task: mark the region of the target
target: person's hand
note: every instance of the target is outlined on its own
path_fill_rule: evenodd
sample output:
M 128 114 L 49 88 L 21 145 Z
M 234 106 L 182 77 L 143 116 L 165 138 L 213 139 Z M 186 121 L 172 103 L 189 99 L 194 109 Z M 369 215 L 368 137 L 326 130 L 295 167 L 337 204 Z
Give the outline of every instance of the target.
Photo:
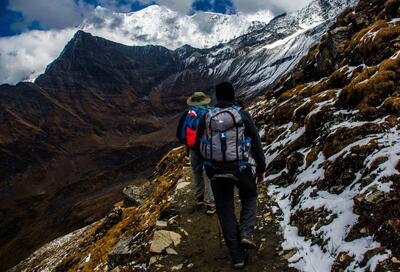
M 256 179 L 256 183 L 259 187 L 262 183 L 263 185 L 265 174 L 264 176 L 264 172 L 262 173 L 257 173 Z

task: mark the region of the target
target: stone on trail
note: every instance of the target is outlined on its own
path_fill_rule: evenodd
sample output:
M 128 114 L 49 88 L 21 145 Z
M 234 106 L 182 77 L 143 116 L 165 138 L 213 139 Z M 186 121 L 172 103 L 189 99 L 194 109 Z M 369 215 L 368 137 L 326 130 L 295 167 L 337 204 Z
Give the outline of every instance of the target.
M 171 269 L 171 271 L 178 271 L 182 269 L 183 268 L 183 264 L 178 264 L 180 265 L 173 266 Z
M 179 229 L 186 237 L 189 236 L 188 232 L 184 229 L 183 228 L 179 228 Z
M 174 216 L 169 219 L 168 220 L 168 224 L 171 225 L 177 224 L 177 219 L 179 216 L 180 215 L 176 215 Z
M 175 246 L 179 245 L 181 240 L 181 235 L 177 233 L 170 231 L 162 230 L 158 230 L 160 231 L 155 231 L 152 243 L 151 244 L 150 251 L 154 253 L 160 253 L 167 248 L 172 244 Z
M 395 257 L 392 257 L 391 260 L 393 263 L 400 264 L 400 260 Z
M 177 184 L 176 189 L 177 191 L 182 189 L 186 187 L 192 183 L 189 182 L 181 182 Z
M 292 249 L 286 252 L 283 256 L 284 259 L 288 260 L 294 256 L 298 251 L 297 247 L 296 249 L 295 247 L 294 249 Z
M 149 266 L 151 266 L 158 261 L 158 258 L 156 256 L 152 256 L 149 261 Z
M 162 228 L 169 226 L 167 225 L 169 224 L 165 221 L 157 220 L 156 222 L 156 226 Z
M 168 247 L 166 250 L 166 253 L 169 255 L 178 255 L 178 253 L 172 248 Z

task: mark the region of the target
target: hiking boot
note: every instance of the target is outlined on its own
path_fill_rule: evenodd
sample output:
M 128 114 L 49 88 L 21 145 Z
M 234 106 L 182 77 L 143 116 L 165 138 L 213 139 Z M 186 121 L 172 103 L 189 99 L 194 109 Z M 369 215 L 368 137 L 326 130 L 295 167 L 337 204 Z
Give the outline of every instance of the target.
M 253 249 L 257 247 L 255 243 L 251 238 L 252 237 L 242 237 L 240 242 L 243 247 L 247 249 Z
M 203 206 L 205 204 L 204 199 L 204 197 L 198 197 L 196 200 L 196 206 L 199 207 Z
M 243 261 L 233 262 L 232 264 L 232 268 L 235 270 L 243 269 L 245 266 L 245 261 L 241 260 Z
M 206 214 L 211 215 L 213 215 L 216 211 L 215 205 L 211 203 L 206 203 Z

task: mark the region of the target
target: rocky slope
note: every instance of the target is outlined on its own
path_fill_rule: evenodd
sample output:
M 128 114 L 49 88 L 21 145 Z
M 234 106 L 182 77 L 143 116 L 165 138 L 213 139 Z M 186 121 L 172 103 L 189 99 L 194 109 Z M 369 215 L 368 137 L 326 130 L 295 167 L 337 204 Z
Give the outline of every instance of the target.
M 133 187 L 143 189 L 135 190 L 128 195 L 133 202 L 126 201 L 117 203 L 112 211 L 104 218 L 88 226 L 56 240 L 44 246 L 11 270 L 12 271 L 102 271 L 108 267 L 122 263 L 127 264 L 131 261 L 136 260 L 129 265 L 135 271 L 139 271 L 149 260 L 149 243 L 152 238 L 157 221 L 168 208 L 178 180 L 182 178 L 185 152 L 182 148 L 171 151 L 158 163 L 152 176 L 146 182 L 145 188 L 141 187 Z M 111 254 L 112 250 L 119 242 L 128 241 L 127 253 Z
M 195 67 L 206 78 L 228 79 L 235 84 L 242 98 L 247 99 L 257 96 L 264 89 L 277 81 L 294 67 L 310 48 L 316 44 L 327 31 L 337 15 L 346 7 L 355 3 L 354 0 L 323 1 L 313 1 L 307 6 L 301 10 L 288 14 L 283 14 L 275 18 L 267 25 L 235 39 L 227 43 L 209 49 L 201 50 L 191 49 L 191 57 L 184 61 L 189 68 Z
M 67 46 L 61 56 L 48 69 L 46 74 L 39 78 L 37 84 L 21 83 L 16 86 L 2 85 L 0 89 L 0 200 L 0 268 L 6 267 L 25 257 L 40 245 L 70 231 L 100 219 L 118 197 L 119 191 L 128 183 L 147 175 L 146 171 L 152 167 L 162 153 L 173 145 L 176 112 L 184 106 L 183 99 L 178 98 L 169 104 L 151 93 L 151 85 L 160 77 L 169 75 L 164 70 L 173 71 L 175 67 L 174 57 L 160 47 L 130 48 L 116 44 L 79 32 Z M 157 67 L 164 68 L 162 75 L 153 74 Z M 170 58 L 170 64 L 166 63 L 165 58 Z
M 229 41 L 206 49 L 196 48 L 189 45 L 182 46 L 174 51 L 179 57 L 182 63 L 182 71 L 175 77 L 158 84 L 157 89 L 161 90 L 170 89 L 180 80 L 188 82 L 192 81 L 194 86 L 200 89 L 208 89 L 217 82 L 224 80 L 229 80 L 237 87 L 240 98 L 244 100 L 249 100 L 255 97 L 267 87 L 276 82 L 296 65 L 312 46 L 316 44 L 326 32 L 336 16 L 347 6 L 354 4 L 354 0 L 323 1 L 313 1 L 303 9 L 289 14 L 283 14 L 273 19 L 267 24 L 260 24 L 247 33 Z
M 289 259 L 291 266 L 303 271 L 396 271 L 400 269 L 399 240 L 400 226 L 399 222 L 400 134 L 399 88 L 400 64 L 400 18 L 399 1 L 390 0 L 386 1 L 380 0 L 369 1 L 361 0 L 355 7 L 346 9 L 338 18 L 319 44 L 311 49 L 290 74 L 283 79 L 252 107 L 252 113 L 261 129 L 268 163 L 268 180 L 271 184 L 269 194 L 275 198 L 283 214 L 281 220 L 285 241 L 282 248 L 294 250 L 295 254 Z
M 46 244 L 10 271 L 152 271 L 231 271 L 230 259 L 219 232 L 218 222 L 215 214 L 207 215 L 204 208 L 196 207 L 190 167 L 183 148 L 178 148 L 168 153 L 159 163 L 152 177 L 143 187 L 129 186 L 124 189 L 124 201 L 116 204 L 114 209 L 103 219 L 99 221 Z M 249 252 L 250 259 L 246 271 L 296 271 L 287 267 L 287 260 L 294 253 L 282 250 L 279 244 L 281 240 L 281 233 L 272 213 L 271 199 L 266 195 L 264 186 L 258 198 L 260 206 L 255 234 L 258 244 L 257 249 Z

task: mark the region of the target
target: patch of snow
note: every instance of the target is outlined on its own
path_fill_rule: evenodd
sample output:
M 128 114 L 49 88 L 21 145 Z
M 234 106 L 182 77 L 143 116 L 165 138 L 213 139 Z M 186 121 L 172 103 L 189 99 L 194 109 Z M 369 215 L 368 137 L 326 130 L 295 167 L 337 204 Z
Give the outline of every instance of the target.
M 128 45 L 140 45 L 155 44 L 164 46 L 171 49 L 175 49 L 187 44 L 197 48 L 208 48 L 218 44 L 227 42 L 250 31 L 251 27 L 256 24 L 265 25 L 273 18 L 273 14 L 268 10 L 262 10 L 255 14 L 250 14 L 240 13 L 231 15 L 208 12 L 198 12 L 191 16 L 183 15 L 164 6 L 156 5 L 152 5 L 139 11 L 128 13 L 121 13 L 113 12 L 100 6 L 95 9 L 93 17 L 85 20 L 79 28 L 92 34 L 106 38 L 110 40 Z
M 387 23 L 391 24 L 396 24 L 400 23 L 400 18 L 394 18 Z
M 298 167 L 295 179 L 286 186 L 281 186 L 273 184 L 269 186 L 268 194 L 274 197 L 283 215 L 281 225 L 285 241 L 281 244 L 284 250 L 298 249 L 296 253 L 289 260 L 291 266 L 301 271 L 308 272 L 321 272 L 330 271 L 334 261 L 341 252 L 347 252 L 353 259 L 345 271 L 355 271 L 360 272 L 373 271 L 378 263 L 390 257 L 392 253 L 388 250 L 372 257 L 364 267 L 360 266 L 366 252 L 381 246 L 372 236 L 363 237 L 352 241 L 346 241 L 347 236 L 359 217 L 353 210 L 355 196 L 364 193 L 373 186 L 384 193 L 390 193 L 392 182 L 383 178 L 400 175 L 400 171 L 396 168 L 400 160 L 400 130 L 395 126 L 381 133 L 371 134 L 349 144 L 327 159 L 320 151 L 315 160 L 307 166 L 306 157 L 312 149 L 304 147 L 297 151 L 304 156 L 303 164 Z M 364 159 L 362 170 L 356 173 L 352 183 L 344 187 L 340 193 L 333 193 L 319 189 L 318 184 L 325 180 L 325 171 L 327 166 L 351 154 L 351 149 L 356 146 L 367 146 L 372 140 L 377 144 L 376 150 Z M 323 225 L 314 225 L 311 230 L 313 237 L 319 237 L 323 239 L 323 245 L 314 244 L 309 240 L 299 235 L 297 227 L 290 224 L 290 217 L 298 211 L 321 208 L 329 213 L 330 223 Z M 289 130 L 294 125 L 290 122 L 279 127 L 285 131 L 273 142 L 265 147 L 267 160 L 269 165 L 282 152 L 289 143 L 298 138 L 301 128 L 294 131 Z M 373 121 L 358 121 L 348 117 L 354 117 L 358 114 L 358 110 L 339 110 L 332 114 L 348 118 L 336 124 L 328 124 L 331 132 L 341 128 L 353 128 L 371 123 L 383 126 L 387 121 L 387 116 Z M 370 169 L 377 158 L 385 158 L 369 175 L 374 179 L 367 185 L 361 188 L 361 180 L 366 170 Z M 300 196 L 297 204 L 293 206 L 292 192 L 300 186 L 307 184 Z M 323 107 L 334 102 L 337 97 L 316 104 L 315 108 L 309 115 L 315 114 Z M 270 181 L 278 178 L 287 172 L 286 168 L 276 174 L 268 176 L 266 180 Z M 303 103 L 308 103 L 310 99 L 306 98 Z

